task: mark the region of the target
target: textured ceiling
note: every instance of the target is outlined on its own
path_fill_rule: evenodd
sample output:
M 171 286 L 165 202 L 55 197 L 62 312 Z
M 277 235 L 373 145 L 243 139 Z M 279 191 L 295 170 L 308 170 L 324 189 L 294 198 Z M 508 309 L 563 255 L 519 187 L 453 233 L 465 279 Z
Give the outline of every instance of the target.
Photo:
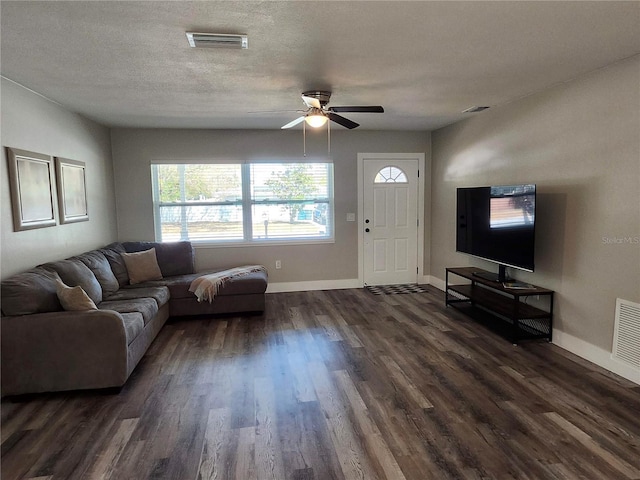
M 190 128 L 278 128 L 299 115 L 293 111 L 277 113 L 249 113 L 259 111 L 303 109 L 300 92 L 311 89 L 332 90 L 331 105 L 384 105 L 386 114 L 343 114 L 369 129 L 431 130 L 463 118 L 461 111 L 473 105 L 498 106 L 584 74 L 640 52 L 640 2 L 393 2 L 212 1 L 202 2 L 169 1 L 1 2 L 1 74 L 83 115 L 109 126 Z M 191 49 L 184 32 L 248 33 L 249 50 Z

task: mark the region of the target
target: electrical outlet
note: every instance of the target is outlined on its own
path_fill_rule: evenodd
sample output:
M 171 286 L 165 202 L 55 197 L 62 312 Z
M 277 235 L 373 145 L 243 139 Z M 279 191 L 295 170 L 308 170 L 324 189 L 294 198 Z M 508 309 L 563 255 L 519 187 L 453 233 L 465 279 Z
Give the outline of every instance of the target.
M 275 268 L 277 269 L 281 269 L 281 260 L 276 260 L 275 264 Z

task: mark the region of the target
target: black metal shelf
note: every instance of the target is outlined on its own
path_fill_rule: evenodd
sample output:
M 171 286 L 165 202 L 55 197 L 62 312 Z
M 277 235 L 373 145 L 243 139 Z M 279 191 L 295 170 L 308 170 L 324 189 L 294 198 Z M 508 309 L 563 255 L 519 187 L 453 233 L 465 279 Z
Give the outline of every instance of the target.
M 446 305 L 454 307 L 505 337 L 515 344 L 522 340 L 535 339 L 543 339 L 552 340 L 553 297 L 554 291 L 534 286 L 524 289 L 516 289 L 508 288 L 499 283 L 479 277 L 477 273 L 488 273 L 483 270 L 473 267 L 446 268 Z M 548 297 L 548 310 L 525 303 L 530 297 L 543 298 Z M 462 284 L 449 284 L 449 273 L 463 278 L 471 283 Z

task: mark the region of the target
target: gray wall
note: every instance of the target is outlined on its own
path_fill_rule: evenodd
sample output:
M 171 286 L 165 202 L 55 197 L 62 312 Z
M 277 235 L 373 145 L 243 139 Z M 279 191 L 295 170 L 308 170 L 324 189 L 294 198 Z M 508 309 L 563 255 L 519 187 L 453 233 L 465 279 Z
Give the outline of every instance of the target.
M 496 270 L 495 265 L 455 253 L 455 187 L 527 182 L 536 183 L 538 192 L 535 273 L 516 272 L 517 277 L 554 290 L 557 294 L 555 325 L 561 331 L 605 350 L 611 350 L 616 297 L 640 303 L 640 57 L 636 57 L 505 106 L 484 112 L 466 121 L 438 130 L 432 134 L 432 256 L 431 275 L 444 280 L 444 267 L 473 265 Z
M 348 131 L 335 129 L 331 135 L 331 151 L 334 163 L 335 209 L 335 243 L 307 245 L 230 247 L 199 247 L 196 251 L 196 264 L 199 269 L 230 266 L 242 263 L 262 263 L 269 268 L 270 282 L 288 282 L 354 279 L 358 277 L 357 222 L 346 222 L 346 213 L 357 213 L 357 152 L 426 153 L 428 159 L 430 148 L 430 136 L 427 132 Z M 270 159 L 277 161 L 303 158 L 303 135 L 301 130 L 283 131 L 250 130 L 238 131 L 128 129 L 113 129 L 112 138 L 117 205 L 119 240 L 152 240 L 154 235 L 150 166 L 152 159 L 189 159 L 195 161 L 248 161 Z M 327 159 L 327 143 L 326 130 L 307 132 L 307 158 Z M 282 270 L 274 270 L 275 259 L 282 259 Z M 428 255 L 425 255 L 425 271 L 429 272 Z
M 1 183 L 1 278 L 5 277 L 44 262 L 64 258 L 117 240 L 113 178 L 109 129 L 68 111 L 56 104 L 2 77 L 1 89 L 2 159 L 0 167 Z M 86 177 L 88 197 L 89 221 L 18 232 L 13 232 L 13 227 L 6 155 L 6 146 L 86 162 Z

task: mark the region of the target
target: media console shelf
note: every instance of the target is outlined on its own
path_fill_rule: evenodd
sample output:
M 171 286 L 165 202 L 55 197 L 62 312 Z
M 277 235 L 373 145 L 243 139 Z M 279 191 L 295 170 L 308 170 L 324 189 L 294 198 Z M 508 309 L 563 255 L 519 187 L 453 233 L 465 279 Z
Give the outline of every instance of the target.
M 456 268 L 446 268 L 446 306 L 452 306 L 467 314 L 508 339 L 515 345 L 521 340 L 536 339 L 545 339 L 552 342 L 553 299 L 554 291 L 531 285 L 531 288 L 507 288 L 502 283 L 477 276 L 490 273 L 476 267 L 458 267 Z M 459 283 L 461 278 L 467 281 L 463 283 L 449 284 L 449 275 L 456 276 Z M 537 305 L 545 303 L 549 304 L 547 310 Z M 536 306 L 526 303 L 535 300 Z

